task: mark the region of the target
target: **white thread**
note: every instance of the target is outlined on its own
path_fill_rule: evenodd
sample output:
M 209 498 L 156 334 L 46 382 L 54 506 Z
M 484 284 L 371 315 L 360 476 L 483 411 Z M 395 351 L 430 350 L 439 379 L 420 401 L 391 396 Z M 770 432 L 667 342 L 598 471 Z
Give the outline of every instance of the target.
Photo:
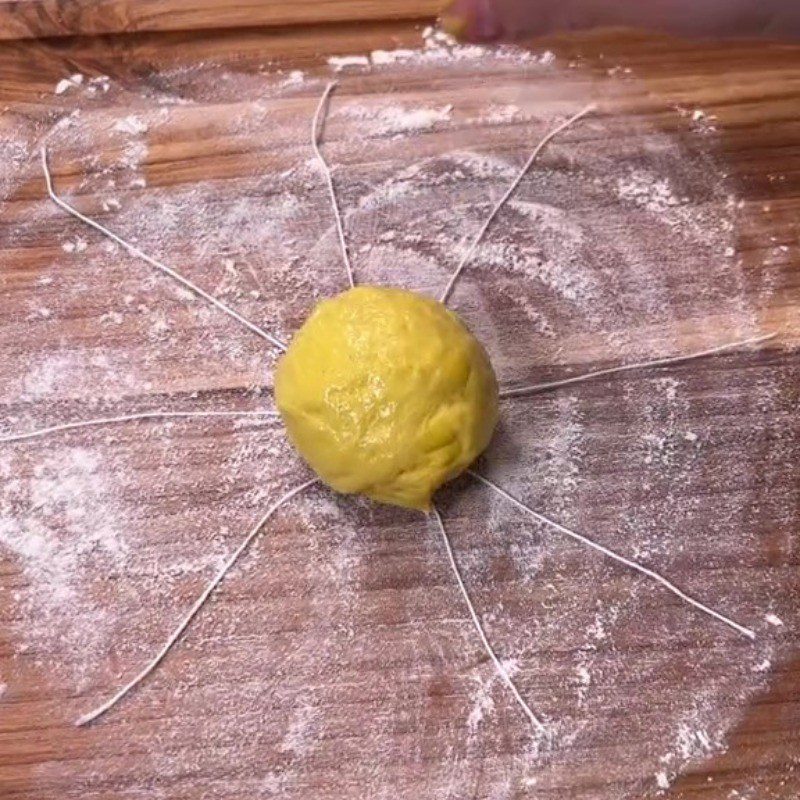
M 755 640 L 756 636 L 755 632 L 745 627 L 689 596 L 668 580 L 661 575 L 633 561 L 554 521 L 535 511 L 514 497 L 487 478 L 472 470 L 468 470 L 469 474 L 507 500 L 521 510 L 541 522 L 554 528 L 560 532 L 600 552 L 618 562 L 646 576 L 659 583 L 682 600 L 710 616 L 722 622 L 751 640 Z
M 278 339 L 243 317 L 237 312 L 184 277 L 166 265 L 156 260 L 105 227 L 82 213 L 62 199 L 55 193 L 47 159 L 47 150 L 43 147 L 41 151 L 43 172 L 45 177 L 48 195 L 55 204 L 72 216 L 76 218 L 122 246 L 132 255 L 142 260 L 170 277 L 192 292 L 204 299 L 215 307 L 279 349 L 285 353 L 287 346 Z
M 776 338 L 779 334 L 775 332 L 770 334 L 733 342 L 690 354 L 665 358 L 646 362 L 640 362 L 591 372 L 570 378 L 512 389 L 500 390 L 499 398 L 506 398 L 532 394 L 587 381 L 602 376 L 635 370 L 680 363 L 702 358 L 744 346 L 763 342 Z
M 331 81 L 326 87 L 315 112 L 312 125 L 312 146 L 316 156 L 321 163 L 325 176 L 334 215 L 336 228 L 341 251 L 350 287 L 354 288 L 355 284 L 353 272 L 345 237 L 341 215 L 336 194 L 331 171 L 319 147 L 321 132 L 319 124 L 323 109 L 326 109 L 330 94 L 337 85 L 337 81 Z
M 0 444 L 5 444 L 25 441 L 57 433 L 91 427 L 110 425 L 132 421 L 181 418 L 216 417 L 278 417 L 278 411 L 208 411 L 192 412 L 170 411 L 151 411 L 112 417 L 98 418 L 56 425 L 19 434 L 12 434 L 0 435 Z
M 489 642 L 473 604 L 460 572 L 441 516 L 437 508 L 433 505 L 432 512 L 438 524 L 450 564 L 471 617 L 485 650 L 491 659 L 498 673 L 510 690 L 524 712 L 533 725 L 539 730 L 546 733 L 547 729 L 529 706 L 521 695 L 513 681 L 499 660 Z
M 320 481 L 316 478 L 304 483 L 288 492 L 272 506 L 254 527 L 202 593 L 168 639 L 159 652 L 140 673 L 109 700 L 94 710 L 80 717 L 74 724 L 79 727 L 86 725 L 100 717 L 113 707 L 157 668 L 203 606 L 208 598 L 240 556 L 247 548 L 266 523 L 279 508 L 306 489 Z
M 440 303 L 446 303 L 458 278 L 480 243 L 496 216 L 515 191 L 542 151 L 553 138 L 596 109 L 596 105 L 590 104 L 548 133 L 538 144 L 517 176 L 493 209 L 459 263 L 440 297 Z

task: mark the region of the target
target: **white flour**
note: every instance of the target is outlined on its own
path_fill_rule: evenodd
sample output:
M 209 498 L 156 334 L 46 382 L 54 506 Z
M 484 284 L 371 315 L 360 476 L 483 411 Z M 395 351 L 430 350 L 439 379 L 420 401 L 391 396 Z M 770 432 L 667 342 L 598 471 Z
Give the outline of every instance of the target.
M 657 567 L 743 622 L 759 625 L 760 641 L 751 649 L 639 579 L 516 515 L 504 502 L 463 479 L 443 492 L 443 507 L 459 562 L 492 641 L 529 702 L 551 725 L 550 743 L 533 736 L 476 642 L 431 526 L 419 516 L 314 491 L 280 513 L 154 678 L 87 736 L 121 752 L 129 746 L 125 721 L 166 715 L 136 742 L 136 770 L 108 775 L 92 761 L 48 762 L 39 767 L 42 800 L 58 778 L 67 798 L 115 798 L 172 797 L 197 782 L 209 800 L 258 797 L 339 797 L 356 784 L 371 798 L 556 797 L 574 770 L 609 773 L 605 800 L 632 798 L 672 785 L 687 768 L 717 753 L 779 658 L 782 620 L 793 616 L 788 590 L 767 570 L 747 589 L 737 569 L 760 554 L 759 522 L 791 528 L 794 498 L 758 488 L 797 460 L 797 438 L 764 444 L 793 414 L 781 390 L 791 377 L 761 368 L 729 385 L 710 364 L 708 373 L 643 374 L 504 404 L 502 427 L 481 465 L 503 485 L 555 517 Z M 457 285 L 453 304 L 488 348 L 504 385 L 563 375 L 593 360 L 622 361 L 677 352 L 756 332 L 758 313 L 750 298 L 769 300 L 779 267 L 768 265 L 756 289 L 735 256 L 741 207 L 710 156 L 711 137 L 683 140 L 630 120 L 600 116 L 554 144 L 524 182 Z M 11 594 L 16 673 L 2 676 L 10 691 L 29 674 L 53 691 L 59 723 L 72 719 L 143 664 L 270 499 L 306 474 L 276 422 L 143 424 L 0 450 L 0 544 L 19 582 Z M 159 75 L 158 90 L 125 91 L 111 81 L 67 81 L 59 119 L 0 130 L 0 200 L 39 175 L 33 141 L 46 134 L 55 173 L 83 176 L 59 187 L 152 255 L 165 260 L 281 338 L 288 340 L 315 300 L 344 288 L 324 186 L 307 144 L 310 115 L 324 81 L 300 73 L 244 75 L 209 66 Z M 331 60 L 343 83 L 333 98 L 325 147 L 342 201 L 357 279 L 438 292 L 470 238 L 537 139 L 593 88 L 564 77 L 553 55 L 454 44 L 430 31 L 421 50 L 379 51 Z M 11 248 L 47 231 L 54 245 L 41 282 L 14 293 L 7 319 L 31 332 L 27 351 L 12 336 L 2 341 L 0 396 L 8 430 L 133 408 L 268 408 L 274 355 L 230 322 L 43 202 L 5 228 Z M 166 188 L 157 167 L 167 141 L 202 130 L 217 136 L 245 166 Z M 752 459 L 744 457 L 729 426 L 753 410 L 748 422 Z M 639 696 L 661 680 L 665 688 L 655 708 Z M 345 81 L 353 73 L 372 91 L 352 97 Z M 327 780 L 325 794 L 314 788 L 312 763 Z M 80 325 L 103 334 L 87 347 Z M 435 88 L 431 75 L 453 80 L 447 92 Z M 499 149 L 496 131 L 516 131 Z M 395 76 L 406 89 L 386 98 Z
M 124 565 L 128 546 L 116 522 L 119 515 L 114 487 L 97 452 L 82 448 L 56 449 L 50 452 L 45 451 L 31 468 L 12 457 L 4 457 L 1 463 L 3 490 L 0 500 L 0 541 L 7 552 L 13 554 L 27 579 L 30 591 L 16 591 L 14 598 L 27 623 L 18 630 L 18 645 L 25 653 L 30 646 L 42 655 L 35 658 L 41 666 L 50 665 L 45 653 L 72 651 L 81 657 L 70 665 L 79 690 L 85 690 L 84 676 L 93 673 L 96 662 L 107 650 L 109 637 L 113 630 L 112 620 L 103 605 L 87 594 L 86 590 L 98 571 L 116 571 Z
M 447 122 L 451 119 L 452 105 L 429 109 L 411 108 L 395 105 L 388 105 L 372 109 L 366 109 L 357 103 L 347 106 L 339 111 L 341 115 L 359 121 L 360 130 L 374 136 L 393 134 L 397 135 L 431 130 L 439 123 Z

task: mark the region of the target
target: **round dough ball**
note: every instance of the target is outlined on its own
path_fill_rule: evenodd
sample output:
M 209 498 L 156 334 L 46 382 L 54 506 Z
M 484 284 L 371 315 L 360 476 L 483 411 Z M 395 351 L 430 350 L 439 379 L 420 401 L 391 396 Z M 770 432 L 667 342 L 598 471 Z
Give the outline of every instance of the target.
M 488 445 L 498 417 L 498 387 L 487 353 L 454 313 L 434 300 L 400 289 L 360 286 L 318 304 L 278 364 L 275 381 L 276 401 L 294 445 L 323 481 L 341 493 L 361 493 L 377 501 L 424 510 L 430 509 L 432 495 L 441 485 L 465 470 Z

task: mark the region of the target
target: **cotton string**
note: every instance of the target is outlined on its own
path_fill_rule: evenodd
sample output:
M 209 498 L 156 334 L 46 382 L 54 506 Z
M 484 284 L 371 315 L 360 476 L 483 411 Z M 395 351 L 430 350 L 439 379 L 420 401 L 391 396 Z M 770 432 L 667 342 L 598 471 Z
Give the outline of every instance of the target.
M 469 469 L 469 474 L 504 498 L 519 509 L 541 522 L 578 541 L 600 552 L 614 560 L 646 576 L 659 583 L 682 600 L 703 612 L 727 625 L 746 637 L 752 640 L 756 638 L 755 632 L 741 625 L 698 601 L 685 593 L 661 575 L 627 558 L 562 525 L 535 511 L 517 499 L 484 476 Z
M 271 411 L 205 411 L 193 412 L 171 411 L 152 411 L 112 417 L 98 418 L 75 422 L 61 424 L 17 434 L 0 435 L 0 444 L 5 444 L 25 441 L 58 433 L 90 427 L 104 426 L 141 420 L 151 420 L 220 417 L 226 418 L 253 417 L 277 417 L 279 412 Z
M 517 176 L 493 209 L 462 258 L 440 297 L 440 302 L 446 303 L 459 276 L 481 242 L 494 219 L 515 191 L 542 151 L 551 140 L 585 116 L 596 110 L 596 105 L 590 104 L 548 133 L 536 147 Z
M 82 213 L 62 199 L 55 192 L 49 168 L 46 148 L 42 148 L 41 154 L 43 170 L 46 182 L 48 195 L 54 203 L 67 213 L 114 241 L 121 246 L 130 254 L 144 261 L 151 266 L 167 275 L 187 289 L 202 298 L 215 307 L 282 351 L 286 351 L 287 347 L 284 343 L 245 318 L 218 299 L 205 291 L 189 280 L 166 265 L 156 260 L 105 227 Z
M 498 673 L 510 690 L 527 717 L 536 728 L 542 732 L 546 732 L 546 727 L 531 709 L 522 697 L 510 676 L 498 658 L 489 642 L 470 597 L 462 577 L 454 555 L 453 550 L 440 513 L 437 508 L 433 505 L 432 513 L 437 522 L 452 570 L 484 648 L 492 661 Z
M 112 708 L 156 669 L 201 609 L 212 593 L 221 582 L 231 568 L 276 511 L 297 495 L 318 482 L 316 478 L 304 483 L 288 492 L 274 504 L 258 522 L 208 585 L 179 624 L 158 653 L 146 667 L 131 681 L 105 703 L 94 710 L 82 716 L 75 722 L 75 726 L 84 726 L 97 719 Z
M 312 125 L 312 147 L 323 169 L 325 176 L 331 202 L 340 248 L 350 287 L 354 287 L 355 282 L 345 237 L 342 220 L 334 185 L 331 171 L 319 147 L 320 140 L 325 121 L 323 111 L 327 111 L 330 95 L 338 83 L 332 80 L 326 87 L 315 112 Z
M 501 390 L 499 394 L 500 398 L 507 398 L 533 394 L 573 384 L 585 382 L 598 377 L 624 372 L 686 362 L 699 359 L 745 346 L 764 342 L 776 338 L 779 334 L 776 332 L 744 340 L 732 342 L 694 353 L 645 362 L 634 363 L 587 373 L 570 378 L 516 388 Z

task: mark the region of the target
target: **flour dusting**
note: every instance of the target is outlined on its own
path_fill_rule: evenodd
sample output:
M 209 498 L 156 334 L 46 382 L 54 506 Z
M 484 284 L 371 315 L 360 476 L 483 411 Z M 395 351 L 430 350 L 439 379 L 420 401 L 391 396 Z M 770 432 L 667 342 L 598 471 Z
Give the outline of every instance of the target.
M 71 650 L 90 660 L 101 658 L 107 648 L 111 617 L 103 606 L 85 593 L 86 581 L 98 571 L 117 571 L 124 566 L 128 545 L 113 521 L 119 514 L 115 510 L 116 492 L 98 453 L 82 448 L 56 450 L 29 467 L 22 467 L 19 460 L 5 457 L 0 464 L 4 484 L 0 502 L 0 542 L 21 568 L 27 587 L 15 592 L 18 606 L 27 621 L 16 632 L 22 653 L 31 648 L 46 652 Z M 84 668 L 93 671 L 91 662 L 74 664 L 75 676 L 81 682 Z
M 394 105 L 388 105 L 372 109 L 366 109 L 359 104 L 342 109 L 339 113 L 351 119 L 358 120 L 360 128 L 371 135 L 378 136 L 390 134 L 398 135 L 431 130 L 439 123 L 450 121 L 453 106 L 448 105 L 437 108 L 411 108 Z
M 477 686 L 472 699 L 472 707 L 467 718 L 467 726 L 470 733 L 474 734 L 481 724 L 485 723 L 495 709 L 494 693 L 499 690 L 504 691 L 505 685 L 496 671 L 492 670 L 490 677 L 486 681 L 476 677 Z M 519 670 L 519 666 L 515 659 L 504 659 L 501 664 L 505 672 L 512 680 Z

